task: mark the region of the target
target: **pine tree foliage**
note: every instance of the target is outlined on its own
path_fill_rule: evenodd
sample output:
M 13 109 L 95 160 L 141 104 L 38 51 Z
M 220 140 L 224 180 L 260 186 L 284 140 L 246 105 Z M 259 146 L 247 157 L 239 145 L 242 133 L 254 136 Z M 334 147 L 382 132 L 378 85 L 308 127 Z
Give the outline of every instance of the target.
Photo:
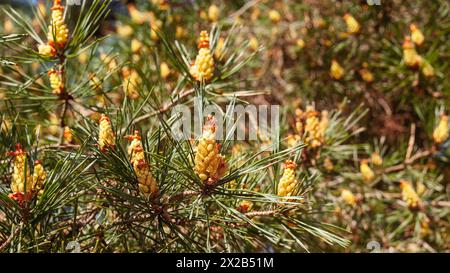
M 0 252 L 69 252 L 74 244 L 83 252 L 270 252 L 367 251 L 367 242 L 378 241 L 385 251 L 443 251 L 448 249 L 449 208 L 448 191 L 450 148 L 449 132 L 448 43 L 450 7 L 446 1 L 415 3 L 384 2 L 378 7 L 343 2 L 253 1 L 136 1 L 127 5 L 127 15 L 114 13 L 110 0 L 81 1 L 79 6 L 55 0 L 41 1 L 24 9 L 1 5 L 4 23 L 0 30 Z M 231 122 L 234 128 L 241 126 L 234 118 L 235 107 L 250 104 L 281 104 L 280 130 L 274 139 L 268 138 L 258 129 L 258 140 L 247 141 L 237 140 L 229 133 L 221 140 L 211 141 L 205 131 L 215 132 L 216 125 Z M 218 105 L 222 115 L 200 117 L 201 136 L 189 140 L 176 138 L 173 131 L 182 117 L 171 110 L 178 106 L 186 106 L 194 111 L 209 105 Z

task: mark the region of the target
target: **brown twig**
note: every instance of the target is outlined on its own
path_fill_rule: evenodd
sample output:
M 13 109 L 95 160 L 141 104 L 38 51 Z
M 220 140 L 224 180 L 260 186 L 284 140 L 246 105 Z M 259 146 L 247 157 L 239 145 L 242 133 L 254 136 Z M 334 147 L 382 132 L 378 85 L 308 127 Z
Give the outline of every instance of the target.
M 57 148 L 60 149 L 67 149 L 71 148 L 78 149 L 82 146 L 78 145 L 72 144 L 50 144 L 52 145 L 47 145 L 39 147 L 37 150 L 37 151 L 41 151 L 44 150 Z
M 413 151 L 415 140 L 415 135 L 416 127 L 415 123 L 413 123 L 411 124 L 410 133 L 410 138 L 409 138 L 407 151 L 405 157 L 405 162 L 407 162 L 410 160 L 411 156 L 411 155 Z
M 277 213 L 277 211 L 275 210 L 271 210 L 267 211 L 257 211 L 245 213 L 245 216 L 249 217 L 250 219 L 250 217 L 265 216 L 271 216 Z
M 408 160 L 403 163 L 387 168 L 382 171 L 382 173 L 389 173 L 402 170 L 407 166 L 411 164 L 415 161 L 419 159 L 430 155 L 432 153 L 428 150 L 420 152 L 419 152 L 409 158 L 409 160 Z
M 177 201 L 181 200 L 186 197 L 197 195 L 200 193 L 196 191 L 185 191 L 181 193 L 175 195 L 170 198 L 170 201 Z
M 0 245 L 0 252 L 1 252 L 11 243 L 14 238 L 19 232 L 21 228 L 20 229 L 20 225 L 19 227 L 12 231 L 10 236 L 9 236 L 7 240 Z

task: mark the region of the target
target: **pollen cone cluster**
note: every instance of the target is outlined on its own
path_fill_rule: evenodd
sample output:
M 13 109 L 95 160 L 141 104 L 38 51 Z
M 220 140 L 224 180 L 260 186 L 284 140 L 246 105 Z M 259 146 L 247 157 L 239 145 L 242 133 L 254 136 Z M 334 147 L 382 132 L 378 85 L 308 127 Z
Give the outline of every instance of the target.
M 43 192 L 44 183 L 47 176 L 46 172 L 45 171 L 41 162 L 37 160 L 36 162 L 35 160 L 33 175 L 33 182 L 34 190 L 38 192 L 40 194 L 44 193 Z
M 296 181 L 296 176 L 295 171 L 296 165 L 293 161 L 289 160 L 287 160 L 284 165 L 284 171 L 278 185 L 278 195 L 284 197 L 294 196 L 296 193 L 299 184 L 297 180 Z
M 417 208 L 420 204 L 421 201 L 420 198 L 416 192 L 411 184 L 407 181 L 402 180 L 401 182 L 400 180 L 400 187 L 402 191 L 402 199 L 407 203 L 409 208 L 413 209 Z
M 411 24 L 410 26 L 411 34 L 411 40 L 416 44 L 419 46 L 423 44 L 425 38 L 424 37 L 423 33 L 417 27 L 415 24 Z
M 406 36 L 403 45 L 403 58 L 405 65 L 411 67 L 415 67 L 419 66 L 422 62 L 422 59 L 415 49 L 414 43 L 412 42 L 410 36 Z
M 330 76 L 334 79 L 338 80 L 342 78 L 343 77 L 345 72 L 343 67 L 336 61 L 338 60 L 332 60 L 332 63 L 330 69 Z
M 349 190 L 347 189 L 343 189 L 341 192 L 341 198 L 345 203 L 349 205 L 354 206 L 356 205 L 356 198 L 353 193 Z
M 139 187 L 139 191 L 147 198 L 157 193 L 157 185 L 152 175 L 150 166 L 148 162 L 146 162 L 144 151 L 141 140 L 141 138 L 138 131 L 135 131 L 134 135 L 127 136 L 126 138 L 131 141 L 131 142 L 128 148 L 128 153 L 130 157 L 130 162 L 132 165 L 136 175 L 138 181 Z
M 21 202 L 30 200 L 33 194 L 36 192 L 42 191 L 45 179 L 46 179 L 46 174 L 41 163 L 36 160 L 32 177 L 30 174 L 30 167 L 27 163 L 27 154 L 22 148 L 20 144 L 17 144 L 15 151 L 7 153 L 13 157 L 13 172 L 11 182 L 11 188 L 12 194 L 8 195 L 15 200 Z
M 191 67 L 190 70 L 191 75 L 198 81 L 205 82 L 209 80 L 213 77 L 214 71 L 214 60 L 210 50 L 210 46 L 208 33 L 205 31 L 200 32 L 200 39 L 198 45 L 199 51 L 194 63 Z
M 56 55 L 56 53 L 57 53 L 55 48 L 48 44 L 40 44 L 38 47 L 39 54 L 40 54 L 46 57 L 52 57 Z
M 292 136 L 290 136 L 290 140 L 291 144 L 301 139 L 312 148 L 317 148 L 324 144 L 325 140 L 325 133 L 328 127 L 329 121 L 329 116 L 328 111 L 323 111 L 319 114 L 314 108 L 313 106 L 307 106 L 305 111 L 299 108 L 296 110 L 295 129 L 294 127 L 295 134 Z
M 99 120 L 99 133 L 98 144 L 101 151 L 104 151 L 109 148 L 114 148 L 115 144 L 115 139 L 111 124 L 110 118 L 106 115 L 102 114 Z
M 347 13 L 348 14 L 345 14 L 343 18 L 346 24 L 347 28 L 347 32 L 350 34 L 355 34 L 359 32 L 360 30 L 360 26 L 357 20 L 351 15 Z
M 67 25 L 65 24 L 63 16 L 64 8 L 61 4 L 61 0 L 55 0 L 52 7 L 51 20 L 48 30 L 47 36 L 48 44 L 43 44 L 39 45 L 38 49 L 40 54 L 44 56 L 51 57 L 56 55 L 57 49 L 63 49 L 68 41 L 69 31 Z
M 449 128 L 449 117 L 446 115 L 441 115 L 438 125 L 434 130 L 433 135 L 433 139 L 435 143 L 439 144 L 444 142 L 449 136 L 450 131 Z
M 122 72 L 124 78 L 123 85 L 123 89 L 126 95 L 131 99 L 137 99 L 139 96 L 138 88 L 142 81 L 139 75 L 136 71 L 137 70 L 132 70 L 128 68 L 124 68 Z
M 373 153 L 372 153 L 371 157 L 371 161 L 373 165 L 377 166 L 381 166 L 383 164 L 383 160 L 380 154 L 376 152 L 375 152 Z
M 364 181 L 369 183 L 373 181 L 375 177 L 375 175 L 373 171 L 368 164 L 368 162 L 367 160 L 363 160 L 361 161 L 360 170 L 361 174 Z
M 202 135 L 196 148 L 195 161 L 194 169 L 196 173 L 202 181 L 209 185 L 212 185 L 220 179 L 224 173 L 226 169 L 226 165 L 224 157 L 219 153 L 220 149 L 220 145 L 216 141 L 216 122 L 214 116 L 208 116 L 207 121 L 204 126 Z
M 59 95 L 63 92 L 64 88 L 64 85 L 61 72 L 56 70 L 57 69 L 50 69 L 48 72 L 49 80 L 50 78 L 50 83 L 52 90 L 53 94 L 58 95 Z

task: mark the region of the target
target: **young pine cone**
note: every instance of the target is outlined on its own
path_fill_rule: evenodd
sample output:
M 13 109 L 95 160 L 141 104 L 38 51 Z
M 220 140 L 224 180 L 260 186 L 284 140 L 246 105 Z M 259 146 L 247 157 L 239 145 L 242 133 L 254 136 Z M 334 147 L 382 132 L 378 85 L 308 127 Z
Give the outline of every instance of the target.
M 298 190 L 299 182 L 296 180 L 296 176 L 295 171 L 296 165 L 293 161 L 289 160 L 288 159 L 285 163 L 284 167 L 284 171 L 278 185 L 278 195 L 284 197 L 294 196 Z
M 352 192 L 350 190 L 346 189 L 342 189 L 341 194 L 341 199 L 347 204 L 351 206 L 355 206 L 356 204 L 356 198 Z
M 27 163 L 27 154 L 22 148 L 20 144 L 17 144 L 15 152 L 10 152 L 7 154 L 13 157 L 13 172 L 12 176 L 11 185 L 12 195 L 11 193 L 9 197 L 20 202 L 28 200 L 31 196 L 31 192 L 33 188 L 33 181 L 30 175 L 29 167 Z
M 62 79 L 61 72 L 54 69 L 50 69 L 48 72 L 49 77 L 50 79 L 50 83 L 52 90 L 53 94 L 58 95 L 59 95 L 63 92 L 64 88 L 64 84 Z
M 128 148 L 128 153 L 131 157 L 130 162 L 132 165 L 136 175 L 138 181 L 139 187 L 139 191 L 147 198 L 153 195 L 157 192 L 157 184 L 152 175 L 150 165 L 146 161 L 144 151 L 141 140 L 141 138 L 138 131 L 135 131 L 134 135 L 128 136 L 126 138 L 132 141 Z
M 373 181 L 375 177 L 375 175 L 371 168 L 369 167 L 368 162 L 367 160 L 363 160 L 361 161 L 360 170 L 361 174 L 364 181 L 369 183 Z
M 199 51 L 194 63 L 191 67 L 190 70 L 191 75 L 198 81 L 203 82 L 207 81 L 211 79 L 214 73 L 214 60 L 212 55 L 210 51 L 209 37 L 207 31 L 202 31 L 200 34 L 200 40 L 198 45 Z
M 48 44 L 41 44 L 38 46 L 38 50 L 39 54 L 40 54 L 46 57 L 54 57 L 56 54 L 56 49 L 52 46 Z
M 345 73 L 344 68 L 336 61 L 338 60 L 332 60 L 332 63 L 330 69 L 330 74 L 332 78 L 337 80 L 341 79 L 344 75 Z
M 208 116 L 207 121 L 203 128 L 203 132 L 202 136 L 199 141 L 196 151 L 195 158 L 195 165 L 194 169 L 196 173 L 202 181 L 210 185 L 214 184 L 218 180 L 222 177 L 226 169 L 226 165 L 224 157 L 219 153 L 220 148 L 220 144 L 216 143 L 216 129 L 215 118 L 212 116 Z
M 136 162 L 142 161 L 140 160 L 145 161 L 145 156 L 144 151 L 141 140 L 141 135 L 140 137 L 139 131 L 135 131 L 133 135 L 126 136 L 127 139 L 132 141 L 128 147 L 128 154 L 131 158 L 130 160 L 131 164 L 138 163 Z
M 407 203 L 409 208 L 413 209 L 418 208 L 421 202 L 420 198 L 416 192 L 413 187 L 409 182 L 403 180 L 401 181 L 400 182 L 400 187 L 402 191 L 402 199 Z
M 449 117 L 446 115 L 441 115 L 438 125 L 434 130 L 433 135 L 433 140 L 438 144 L 443 143 L 449 136 Z
M 64 22 L 63 14 L 64 8 L 61 4 L 61 0 L 54 0 L 54 3 L 51 9 L 52 9 L 51 21 L 48 32 L 47 37 L 50 46 L 57 48 L 64 48 L 68 40 L 69 32 L 67 25 Z
M 99 120 L 99 135 L 98 144 L 101 151 L 105 151 L 108 148 L 114 148 L 115 144 L 115 139 L 113 131 L 111 126 L 111 122 L 109 118 L 109 117 L 104 114 L 102 114 L 100 119 Z
M 40 194 L 44 193 L 43 192 L 44 183 L 47 176 L 46 172 L 45 171 L 41 162 L 37 160 L 35 162 L 33 174 L 33 184 L 34 190 L 38 192 Z
M 418 66 L 422 63 L 422 59 L 420 55 L 416 52 L 414 44 L 411 42 L 411 38 L 407 35 L 403 44 L 403 59 L 406 66 L 410 67 L 414 67 Z
M 140 161 L 133 163 L 133 167 L 137 178 L 139 187 L 139 191 L 147 198 L 153 195 L 157 192 L 157 186 L 156 182 L 153 177 L 150 169 L 150 165 L 141 159 Z
M 350 34 L 355 34 L 359 32 L 360 30 L 360 26 L 357 20 L 350 14 L 346 13 L 343 18 L 346 24 L 347 28 L 347 32 Z
M 411 34 L 411 40 L 416 44 L 419 46 L 423 44 L 425 38 L 424 37 L 423 33 L 417 27 L 415 24 L 411 24 L 410 26 Z

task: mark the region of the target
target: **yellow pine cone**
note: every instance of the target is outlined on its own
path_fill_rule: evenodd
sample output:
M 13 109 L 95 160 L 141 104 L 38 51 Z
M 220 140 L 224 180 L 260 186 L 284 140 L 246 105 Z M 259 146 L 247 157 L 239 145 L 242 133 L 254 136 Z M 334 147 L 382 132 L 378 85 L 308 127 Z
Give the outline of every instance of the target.
M 280 14 L 277 10 L 273 10 L 273 9 L 269 11 L 268 16 L 270 20 L 274 23 L 279 23 L 281 20 L 281 16 Z
M 257 51 L 259 47 L 259 43 L 256 37 L 252 36 L 249 41 L 249 48 L 253 51 Z
M 48 72 L 49 77 L 50 79 L 50 83 L 52 90 L 53 94 L 58 95 L 60 95 L 64 90 L 64 84 L 62 78 L 61 72 L 54 69 L 50 69 Z
M 7 34 L 14 32 L 15 28 L 14 30 L 14 25 L 12 21 L 8 18 L 6 19 L 4 19 L 4 23 L 3 28 L 4 33 L 9 33 Z
M 220 144 L 216 143 L 216 129 L 215 118 L 212 116 L 208 116 L 207 121 L 204 126 L 202 135 L 196 148 L 196 152 L 194 162 L 195 163 L 194 170 L 201 180 L 202 181 L 209 185 L 212 185 L 220 179 L 224 173 L 226 169 L 226 165 L 224 157 L 219 153 L 220 148 Z
M 22 149 L 20 144 L 17 144 L 15 152 L 9 152 L 8 155 L 13 157 L 13 172 L 11 182 L 11 186 L 12 194 L 10 194 L 10 197 L 15 200 L 20 202 L 28 200 L 31 196 L 31 191 L 34 189 L 33 180 L 30 175 L 29 165 L 27 163 L 27 156 L 26 152 Z
M 223 37 L 220 37 L 217 42 L 216 49 L 215 47 L 214 55 L 216 59 L 220 59 L 222 56 L 224 48 L 224 45 L 225 41 Z
M 288 159 L 285 163 L 284 167 L 284 171 L 278 185 L 278 195 L 283 197 L 287 197 L 295 195 L 298 189 L 299 184 L 297 180 L 296 181 L 296 176 L 295 171 L 296 165 L 293 161 L 289 160 Z
M 366 82 L 370 83 L 374 81 L 374 77 L 373 73 L 372 73 L 367 69 L 362 69 L 358 72 L 360 73 L 362 79 Z
M 156 182 L 153 177 L 151 173 L 150 165 L 146 161 L 144 151 L 141 140 L 141 138 L 138 131 L 135 131 L 133 135 L 126 136 L 125 138 L 132 141 L 128 147 L 128 155 L 131 157 L 130 162 L 132 165 L 136 175 L 138 182 L 139 186 L 139 190 L 145 197 L 149 197 L 157 192 L 157 187 Z
M 449 136 L 449 118 L 447 115 L 443 114 L 440 117 L 440 119 L 438 125 L 434 130 L 433 135 L 433 139 L 435 143 L 439 144 L 444 142 Z
M 199 50 L 198 54 L 193 65 L 191 66 L 190 71 L 191 75 L 198 81 L 204 82 L 209 80 L 213 77 L 214 71 L 214 60 L 209 48 L 209 37 L 207 31 L 202 31 L 200 34 L 200 38 L 198 46 Z
M 152 0 L 152 2 L 155 6 L 156 4 L 160 10 L 168 10 L 170 8 L 170 4 L 168 0 Z
M 139 75 L 133 68 L 133 70 L 127 69 L 129 68 L 124 68 L 123 72 L 124 80 L 122 86 L 125 93 L 130 99 L 136 99 L 139 97 L 138 88 L 140 84 L 142 81 Z
M 111 122 L 108 116 L 104 114 L 102 114 L 99 120 L 99 137 L 98 144 L 101 151 L 105 151 L 108 148 L 114 148 L 115 144 L 115 139 L 111 124 Z
M 347 189 L 343 189 L 341 192 L 341 198 L 345 203 L 349 205 L 354 206 L 356 205 L 356 198 L 353 193 L 349 190 Z
M 407 203 L 409 208 L 413 209 L 417 208 L 420 204 L 421 202 L 420 198 L 416 192 L 413 187 L 408 181 L 402 180 L 400 182 L 400 187 L 402 191 L 402 199 Z
M 130 25 L 120 24 L 116 27 L 116 31 L 118 35 L 122 38 L 126 38 L 132 35 L 134 32 L 133 28 Z
M 169 77 L 171 73 L 171 71 L 167 63 L 166 62 L 162 62 L 160 65 L 160 74 L 163 79 L 165 79 Z
M 297 39 L 296 41 L 296 45 L 301 49 L 302 49 L 304 48 L 306 44 L 304 40 L 300 38 L 301 39 Z
M 68 40 L 69 32 L 67 26 L 64 22 L 63 14 L 64 8 L 61 4 L 61 0 L 54 0 L 54 3 L 51 9 L 52 9 L 51 21 L 48 32 L 47 37 L 50 45 L 57 48 L 63 48 L 66 44 Z
M 217 22 L 219 18 L 220 14 L 220 12 L 219 8 L 215 5 L 213 3 L 208 9 L 208 19 L 213 22 Z
M 45 171 L 41 162 L 37 160 L 36 162 L 35 160 L 33 175 L 33 182 L 34 190 L 38 192 L 40 194 L 42 194 L 45 180 L 47 176 L 46 172 Z
M 429 225 L 430 221 L 427 216 L 420 222 L 420 235 L 421 237 L 425 237 L 431 234 L 431 231 Z
M 321 142 L 324 142 L 325 134 L 329 124 L 329 113 L 327 110 L 323 110 L 321 113 L 321 117 L 319 125 L 319 130 L 318 135 Z
M 142 42 L 141 42 L 137 39 L 132 39 L 131 44 L 131 52 L 137 54 L 139 53 L 144 46 Z
M 330 172 L 334 170 L 334 165 L 332 161 L 329 157 L 326 157 L 324 161 L 324 165 L 323 163 L 325 170 L 326 168 L 326 171 Z
M 40 55 L 47 57 L 54 57 L 56 54 L 56 50 L 55 48 L 48 44 L 40 44 L 38 47 L 38 51 Z
M 143 12 L 139 11 L 134 4 L 128 4 L 128 10 L 132 21 L 137 24 L 143 24 L 146 20 L 147 22 L 147 15 Z
M 416 44 L 419 46 L 423 44 L 424 40 L 424 36 L 422 32 L 419 30 L 415 24 L 411 24 L 410 26 L 411 34 L 411 40 Z
M 411 67 L 415 67 L 421 64 L 422 63 L 422 59 L 420 55 L 416 52 L 414 45 L 411 41 L 411 37 L 407 36 L 403 44 L 403 58 L 405 65 Z
M 306 113 L 307 116 L 304 128 L 306 135 L 305 141 L 309 144 L 314 148 L 321 146 L 325 140 L 325 132 L 328 126 L 329 119 L 328 118 L 328 112 L 322 110 L 320 122 L 318 116 L 317 118 L 318 113 L 311 107 Z
M 379 153 L 375 152 L 371 154 L 371 160 L 372 164 L 374 164 L 376 166 L 381 166 L 383 164 L 383 160 Z
M 350 34 L 355 34 L 359 32 L 360 30 L 360 26 L 357 20 L 351 15 L 347 13 L 343 16 L 343 18 L 347 27 L 347 32 Z
M 427 188 L 424 184 L 425 183 L 419 182 L 418 182 L 416 187 L 416 191 L 419 196 L 421 196 L 426 192 Z
M 364 181 L 367 182 L 371 182 L 374 180 L 375 176 L 375 175 L 371 168 L 369 167 L 368 162 L 367 160 L 363 160 L 361 161 L 360 170 L 361 174 Z
M 73 134 L 71 129 L 69 128 L 71 127 L 65 126 L 63 130 L 63 133 L 64 143 L 72 143 L 73 141 Z
M 125 138 L 131 141 L 127 151 L 131 159 L 130 160 L 131 164 L 135 164 L 141 162 L 139 161 L 144 161 L 145 163 L 145 156 L 144 151 L 141 140 L 141 137 L 138 131 L 135 131 L 133 135 L 126 136 Z
M 154 41 L 158 41 L 159 39 L 159 35 L 158 37 L 157 31 L 160 31 L 161 27 L 162 27 L 163 23 L 161 20 L 157 19 L 156 20 L 152 20 L 151 23 L 150 34 L 150 38 Z
M 307 117 L 304 128 L 306 135 L 305 142 L 312 146 L 313 148 L 317 147 L 321 145 L 320 139 L 317 138 L 320 126 L 320 122 L 317 116 L 317 112 L 313 111 L 315 112 L 310 112 L 310 115 Z
M 176 26 L 175 32 L 175 36 L 177 39 L 181 39 L 181 38 L 185 37 L 186 33 L 186 31 L 183 26 Z
M 301 139 L 301 137 L 297 134 L 289 134 L 287 138 L 287 146 L 289 147 L 293 147 L 297 145 L 297 144 Z
M 332 63 L 330 69 L 330 74 L 332 78 L 337 80 L 341 79 L 344 75 L 344 71 L 345 72 L 343 68 L 336 60 L 332 60 Z
M 434 74 L 434 69 L 431 64 L 427 61 L 423 61 L 422 64 L 422 72 L 425 77 L 433 77 L 435 73 Z
M 157 186 L 156 182 L 153 177 L 150 169 L 150 165 L 143 160 L 141 160 L 137 162 L 134 162 L 133 167 L 134 170 L 138 181 L 139 191 L 147 198 L 153 195 L 157 192 Z

